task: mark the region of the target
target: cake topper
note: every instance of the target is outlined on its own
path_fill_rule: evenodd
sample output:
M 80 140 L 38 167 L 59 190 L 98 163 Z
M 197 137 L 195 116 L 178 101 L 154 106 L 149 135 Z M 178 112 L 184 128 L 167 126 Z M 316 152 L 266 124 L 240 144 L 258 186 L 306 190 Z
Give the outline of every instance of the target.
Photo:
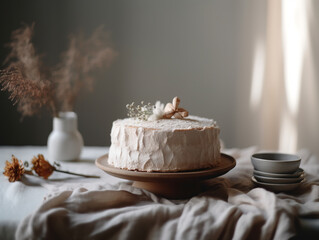
M 146 104 L 145 105 L 143 101 L 138 105 L 136 107 L 134 102 L 130 103 L 132 104 L 127 104 L 126 107 L 128 109 L 128 113 L 127 113 L 130 118 L 135 118 L 140 120 L 149 121 L 153 121 L 161 119 L 169 119 L 173 117 L 175 118 L 182 119 L 188 116 L 188 111 L 183 108 L 179 108 L 180 100 L 178 97 L 174 97 L 172 103 L 167 103 L 165 107 L 164 108 L 164 104 L 159 101 L 157 101 L 154 106 L 150 103 Z
M 164 110 L 164 118 L 171 118 L 173 115 L 176 118 L 181 119 L 188 116 L 188 111 L 183 108 L 179 108 L 180 100 L 178 97 L 175 97 L 172 102 L 173 103 L 167 103 Z
M 150 115 L 148 119 L 149 121 L 153 121 L 161 119 L 163 119 L 165 114 L 164 109 L 164 104 L 159 101 L 158 100 L 155 104 L 152 115 Z

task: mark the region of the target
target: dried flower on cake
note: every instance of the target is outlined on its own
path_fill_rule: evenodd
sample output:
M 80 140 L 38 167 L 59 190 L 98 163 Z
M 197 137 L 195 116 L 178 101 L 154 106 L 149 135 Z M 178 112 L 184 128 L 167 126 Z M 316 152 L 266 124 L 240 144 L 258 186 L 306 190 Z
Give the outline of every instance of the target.
M 52 174 L 55 169 L 55 167 L 51 165 L 48 161 L 47 162 L 42 154 L 38 154 L 38 156 L 37 157 L 33 157 L 32 162 L 33 165 L 32 170 L 34 170 L 39 176 L 44 178 L 45 179 L 46 179 Z
M 164 117 L 166 118 L 170 118 L 174 116 L 176 118 L 181 119 L 188 116 L 188 111 L 182 108 L 179 108 L 180 100 L 178 97 L 175 97 L 172 102 L 173 103 L 167 103 L 164 110 L 165 114 Z
M 135 106 L 135 104 L 133 101 L 131 104 L 127 104 L 126 107 L 128 110 L 128 116 L 131 118 L 135 118 L 137 119 L 146 121 L 153 113 L 154 105 L 151 105 L 151 103 L 146 104 L 142 101 L 140 105 Z
M 19 161 L 13 154 L 12 157 L 12 162 L 6 161 L 6 163 L 3 174 L 7 177 L 8 177 L 9 182 L 14 182 L 20 180 L 22 176 L 25 172 L 22 161 Z
M 150 116 L 149 116 L 148 120 L 151 121 L 162 119 L 165 114 L 164 109 L 164 104 L 159 101 L 158 100 L 155 104 L 153 111 L 153 114 Z
M 146 106 L 142 100 L 141 105 L 134 106 L 136 105 L 133 101 L 131 104 L 127 104 L 126 107 L 128 110 L 128 117 L 146 121 L 146 120 L 151 121 L 162 119 L 169 119 L 173 117 L 180 119 L 182 119 L 188 116 L 188 111 L 183 108 L 179 108 L 180 100 L 178 97 L 175 97 L 172 102 L 173 103 L 167 103 L 165 107 L 164 106 L 160 101 L 157 101 L 155 105 L 151 105 L 149 102 Z

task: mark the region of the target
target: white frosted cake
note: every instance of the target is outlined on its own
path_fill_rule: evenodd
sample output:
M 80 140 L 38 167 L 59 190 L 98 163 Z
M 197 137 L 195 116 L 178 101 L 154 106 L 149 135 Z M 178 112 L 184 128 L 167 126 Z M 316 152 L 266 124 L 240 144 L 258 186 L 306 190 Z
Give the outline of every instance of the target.
M 111 133 L 111 145 L 109 153 L 108 163 L 114 167 L 128 170 L 170 172 L 194 170 L 213 167 L 219 164 L 220 160 L 220 153 L 219 128 L 214 120 L 194 116 L 182 117 L 183 113 L 180 112 L 174 116 L 180 118 L 165 118 L 149 121 L 131 118 L 121 119 L 113 122 Z M 186 111 L 185 109 L 178 108 L 179 101 L 173 106 L 180 111 Z

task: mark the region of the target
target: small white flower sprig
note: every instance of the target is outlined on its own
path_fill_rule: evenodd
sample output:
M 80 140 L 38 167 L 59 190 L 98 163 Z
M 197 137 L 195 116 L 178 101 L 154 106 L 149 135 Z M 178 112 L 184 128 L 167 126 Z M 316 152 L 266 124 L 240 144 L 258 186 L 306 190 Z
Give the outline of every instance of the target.
M 130 118 L 137 118 L 137 119 L 146 121 L 153 113 L 154 105 L 151 105 L 151 103 L 145 104 L 144 105 L 144 101 L 141 101 L 141 103 L 139 105 L 135 106 L 135 102 L 130 103 L 132 104 L 127 104 L 126 107 L 128 109 L 128 113 L 127 113 Z
M 140 105 L 135 106 L 135 104 L 133 101 L 131 104 L 127 104 L 126 107 L 128 110 L 128 116 L 131 118 L 135 118 L 141 120 L 147 121 L 152 121 L 162 119 L 169 119 L 173 117 L 180 119 L 184 119 L 183 118 L 188 116 L 188 111 L 183 108 L 179 108 L 180 100 L 178 97 L 175 97 L 172 102 L 173 103 L 167 103 L 165 107 L 164 108 L 164 104 L 159 101 L 157 101 L 155 105 L 151 105 L 150 103 L 146 104 L 142 101 Z

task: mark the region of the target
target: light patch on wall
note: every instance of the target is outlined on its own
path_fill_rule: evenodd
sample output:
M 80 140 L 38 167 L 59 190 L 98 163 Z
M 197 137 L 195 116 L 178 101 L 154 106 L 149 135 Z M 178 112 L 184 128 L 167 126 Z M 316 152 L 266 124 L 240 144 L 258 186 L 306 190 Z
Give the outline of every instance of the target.
M 293 118 L 287 114 L 284 114 L 282 120 L 281 128 L 280 129 L 279 148 L 280 151 L 294 153 L 297 149 L 297 145 L 298 133 L 295 122 Z
M 306 1 L 302 0 L 282 0 L 282 30 L 284 74 L 284 82 L 286 97 L 287 108 L 282 113 L 279 141 L 279 150 L 283 151 L 294 152 L 297 150 L 298 138 L 298 130 L 297 119 L 299 111 L 302 77 L 304 59 L 305 55 L 307 31 L 308 24 L 307 17 Z
M 300 99 L 300 89 L 303 65 L 304 56 L 306 40 L 307 18 L 306 6 L 306 1 L 302 0 L 282 0 L 282 21 L 283 43 L 284 63 L 285 85 L 288 107 L 290 112 L 295 116 L 298 114 L 299 103 Z
M 261 41 L 257 41 L 254 52 L 253 68 L 252 75 L 252 80 L 250 98 L 250 104 L 252 108 L 255 108 L 259 106 L 261 100 L 264 81 L 265 61 L 265 50 L 264 45 Z

